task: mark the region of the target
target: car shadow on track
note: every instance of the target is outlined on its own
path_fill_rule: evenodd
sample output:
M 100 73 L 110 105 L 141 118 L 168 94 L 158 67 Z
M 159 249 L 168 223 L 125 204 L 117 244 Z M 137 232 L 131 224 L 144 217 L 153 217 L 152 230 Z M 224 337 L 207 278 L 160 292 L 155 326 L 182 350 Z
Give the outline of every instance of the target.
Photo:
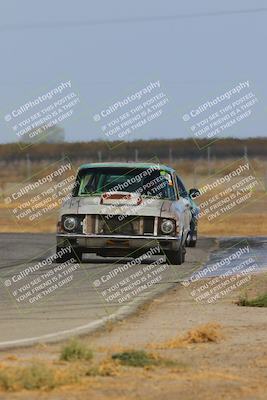
M 94 258 L 90 257 L 86 258 L 84 256 L 81 262 L 83 264 L 124 264 L 133 260 L 135 259 L 133 258 L 118 258 L 120 257 L 115 258 L 95 256 Z M 144 260 L 142 260 L 142 264 L 151 264 L 156 261 L 156 257 L 152 258 L 154 259 Z

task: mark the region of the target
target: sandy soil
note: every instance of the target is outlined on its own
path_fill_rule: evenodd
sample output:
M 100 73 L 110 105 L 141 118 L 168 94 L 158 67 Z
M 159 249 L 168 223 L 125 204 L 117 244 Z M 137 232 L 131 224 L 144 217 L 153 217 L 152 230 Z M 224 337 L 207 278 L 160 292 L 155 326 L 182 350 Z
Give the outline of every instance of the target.
M 113 352 L 123 348 L 132 349 L 149 349 L 152 343 L 160 343 L 179 335 L 201 324 L 215 322 L 221 324 L 224 338 L 217 343 L 208 343 L 188 344 L 180 348 L 156 350 L 163 357 L 178 360 L 184 366 L 180 370 L 157 367 L 151 369 L 135 368 L 125 368 L 118 376 L 106 377 L 88 378 L 78 386 L 71 386 L 45 393 L 29 392 L 9 394 L 0 393 L 0 399 L 37 399 L 69 400 L 98 399 L 161 400 L 230 399 L 243 399 L 247 400 L 266 399 L 267 387 L 267 321 L 265 308 L 238 307 L 234 302 L 239 296 L 238 292 L 231 293 L 227 298 L 215 304 L 201 305 L 194 301 L 186 288 L 179 286 L 143 307 L 138 314 L 118 324 L 109 326 L 106 330 L 82 339 L 96 352 L 98 357 L 108 356 Z M 59 344 L 30 349 L 17 350 L 14 354 L 21 359 L 36 356 L 45 359 L 53 359 L 58 357 Z M 267 276 L 262 274 L 254 277 L 247 290 L 249 295 L 264 292 L 267 288 Z M 7 353 L 2 352 L 0 362 L 7 358 Z

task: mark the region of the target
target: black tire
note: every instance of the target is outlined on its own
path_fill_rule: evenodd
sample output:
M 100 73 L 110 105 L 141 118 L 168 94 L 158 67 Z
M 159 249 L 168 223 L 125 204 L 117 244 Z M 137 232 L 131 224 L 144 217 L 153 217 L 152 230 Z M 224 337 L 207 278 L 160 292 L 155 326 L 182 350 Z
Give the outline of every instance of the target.
M 196 247 L 197 239 L 197 231 L 193 232 L 194 233 L 189 232 L 187 239 L 187 246 L 190 247 Z
M 57 257 L 56 262 L 57 263 L 63 263 L 71 259 L 73 259 L 73 262 L 81 262 L 82 260 L 82 254 L 81 250 L 77 249 L 76 248 L 75 253 L 72 249 L 71 253 L 65 254 L 64 253 L 61 257 Z M 62 249 L 59 247 L 56 248 L 57 253 Z
M 196 247 L 198 231 L 198 219 L 196 218 L 192 218 L 190 225 L 190 230 L 187 236 L 186 242 L 186 246 L 189 247 Z
M 181 265 L 183 262 L 184 264 L 185 258 L 186 250 L 184 245 L 181 245 L 177 251 L 167 251 L 166 254 L 166 260 L 169 265 Z

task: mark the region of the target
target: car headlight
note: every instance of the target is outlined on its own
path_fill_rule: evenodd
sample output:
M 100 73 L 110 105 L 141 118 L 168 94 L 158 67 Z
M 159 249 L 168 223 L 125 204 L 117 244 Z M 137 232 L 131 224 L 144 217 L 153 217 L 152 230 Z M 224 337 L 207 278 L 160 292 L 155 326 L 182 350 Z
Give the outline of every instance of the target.
M 169 234 L 173 232 L 175 228 L 175 224 L 172 220 L 166 219 L 164 219 L 161 224 L 160 226 L 161 230 L 164 234 Z
M 77 226 L 77 219 L 74 217 L 66 217 L 63 222 L 64 229 L 67 231 L 73 231 Z

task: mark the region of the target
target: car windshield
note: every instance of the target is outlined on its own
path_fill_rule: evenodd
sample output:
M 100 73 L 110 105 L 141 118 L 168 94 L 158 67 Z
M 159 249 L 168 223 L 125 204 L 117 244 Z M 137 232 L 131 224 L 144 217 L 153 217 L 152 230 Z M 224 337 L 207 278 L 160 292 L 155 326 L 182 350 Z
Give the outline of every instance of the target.
M 84 168 L 79 171 L 73 193 L 75 197 L 99 195 L 108 192 L 122 192 L 139 193 L 144 196 L 175 200 L 175 195 L 172 177 L 168 172 L 153 166 L 149 168 L 137 168 L 133 169 L 122 167 L 110 167 L 88 168 Z

